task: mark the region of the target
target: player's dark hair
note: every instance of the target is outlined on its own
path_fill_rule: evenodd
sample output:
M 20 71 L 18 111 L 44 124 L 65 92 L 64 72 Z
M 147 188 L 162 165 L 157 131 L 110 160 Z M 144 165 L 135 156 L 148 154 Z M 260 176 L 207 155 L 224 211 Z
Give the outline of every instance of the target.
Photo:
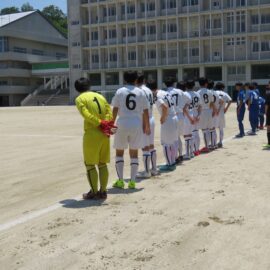
M 167 87 L 171 87 L 175 84 L 176 80 L 174 77 L 170 76 L 168 77 L 166 77 L 164 81 L 165 86 Z
M 85 78 L 81 77 L 83 78 L 81 78 L 77 80 L 76 80 L 74 85 L 77 92 L 82 93 L 88 91 L 90 88 L 90 83 L 89 79 Z
M 258 83 L 256 82 L 252 82 L 252 84 L 256 89 L 258 87 Z
M 256 88 L 254 84 L 252 82 L 250 85 L 249 83 L 249 88 L 250 90 L 254 90 Z
M 208 83 L 208 84 L 207 88 L 212 90 L 213 88 L 214 90 L 214 86 L 215 84 L 213 80 L 209 80 Z
M 137 81 L 138 84 L 143 84 L 145 80 L 145 75 L 143 73 L 139 72 L 138 74 Z
M 186 88 L 189 90 L 193 89 L 195 86 L 195 81 L 193 80 L 188 80 L 186 83 Z
M 203 87 L 207 86 L 208 82 L 208 79 L 204 77 L 202 77 L 198 79 L 199 84 L 202 88 Z
M 217 84 L 216 82 L 215 89 L 216 90 L 223 90 L 225 87 L 224 83 L 220 82 L 218 82 Z
M 151 80 L 148 81 L 146 85 L 149 89 L 153 91 L 156 90 L 157 90 L 158 86 L 157 87 L 157 82 L 156 81 L 151 79 Z
M 124 73 L 124 81 L 128 84 L 134 84 L 136 81 L 138 77 L 138 75 L 137 71 L 127 71 L 125 72 Z
M 245 87 L 249 87 L 250 85 L 249 81 L 248 83 L 247 81 L 244 85 Z
M 238 86 L 242 87 L 243 85 L 243 83 L 241 82 L 236 82 L 235 86 Z
M 176 87 L 176 88 L 181 90 L 184 91 L 186 90 L 186 82 L 184 81 L 179 81 L 181 82 L 177 82 Z

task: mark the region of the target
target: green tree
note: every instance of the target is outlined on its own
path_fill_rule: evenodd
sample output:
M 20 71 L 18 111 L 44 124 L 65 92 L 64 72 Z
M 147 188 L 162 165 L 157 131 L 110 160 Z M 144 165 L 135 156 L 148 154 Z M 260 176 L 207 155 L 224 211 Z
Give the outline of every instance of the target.
M 19 8 L 18 8 L 14 6 L 10 7 L 8 7 L 1 9 L 0 15 L 5 15 L 14 13 L 18 13 L 20 12 Z
M 59 7 L 52 5 L 46 7 L 42 10 L 42 14 L 61 32 L 66 35 L 67 35 L 67 17 L 64 13 Z
M 34 11 L 34 7 L 29 4 L 31 3 L 28 2 L 26 3 L 24 3 L 21 7 L 21 11 L 23 12 Z

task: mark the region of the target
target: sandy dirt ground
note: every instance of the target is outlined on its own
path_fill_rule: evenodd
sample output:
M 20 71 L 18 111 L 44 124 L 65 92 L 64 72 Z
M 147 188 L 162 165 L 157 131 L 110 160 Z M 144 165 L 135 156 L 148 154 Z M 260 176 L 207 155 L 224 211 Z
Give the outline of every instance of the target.
M 230 138 L 237 133 L 237 123 L 235 119 L 235 105 L 227 114 L 226 142 L 223 149 L 196 158 L 178 167 L 174 172 L 139 182 L 135 191 L 109 189 L 109 196 L 106 202 L 87 202 L 80 200 L 80 194 L 89 190 L 82 159 L 82 120 L 74 107 L 7 108 L 0 110 L 0 270 L 22 269 L 26 270 L 47 269 L 91 269 L 95 270 L 146 269 L 177 270 L 181 269 L 200 270 L 270 270 L 270 175 L 269 151 L 263 151 L 262 146 L 266 141 L 266 131 L 261 131 L 258 136 L 238 140 Z M 156 138 L 159 164 L 164 162 L 159 141 L 159 133 L 157 129 Z M 110 184 L 116 177 L 113 151 L 112 158 Z M 127 158 L 125 173 L 129 176 L 129 159 Z

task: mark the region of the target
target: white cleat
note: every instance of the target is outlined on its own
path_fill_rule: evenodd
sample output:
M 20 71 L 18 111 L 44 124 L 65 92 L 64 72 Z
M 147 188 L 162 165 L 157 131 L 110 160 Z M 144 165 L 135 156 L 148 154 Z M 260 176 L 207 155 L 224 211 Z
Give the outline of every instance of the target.
M 160 172 L 157 170 L 151 170 L 151 174 L 152 176 L 156 176 L 160 175 Z
M 151 178 L 151 173 L 150 172 L 142 171 L 144 172 L 139 172 L 136 176 L 136 178 L 142 179 L 146 179 Z

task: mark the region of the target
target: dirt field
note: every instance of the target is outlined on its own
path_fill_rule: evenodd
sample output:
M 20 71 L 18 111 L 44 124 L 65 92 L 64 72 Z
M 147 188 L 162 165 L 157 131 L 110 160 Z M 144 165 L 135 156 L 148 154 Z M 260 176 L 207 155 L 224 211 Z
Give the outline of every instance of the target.
M 140 182 L 136 191 L 109 189 L 109 199 L 101 205 L 97 202 L 83 202 L 79 195 L 89 189 L 82 160 L 82 120 L 74 107 L 0 108 L 0 270 L 20 269 L 69 269 L 118 270 L 122 269 L 201 270 L 270 270 L 270 228 L 270 180 L 269 151 L 262 151 L 262 144 L 266 142 L 266 131 L 261 131 L 257 137 L 246 137 L 240 140 L 231 139 L 237 132 L 237 123 L 235 119 L 235 109 L 233 105 L 227 116 L 226 142 L 223 149 L 207 155 L 203 155 L 178 167 L 175 172 Z M 164 162 L 159 142 L 158 130 L 156 136 L 159 163 Z M 116 178 L 113 162 L 110 166 L 111 175 L 110 183 Z M 126 176 L 130 175 L 128 163 L 126 162 Z

